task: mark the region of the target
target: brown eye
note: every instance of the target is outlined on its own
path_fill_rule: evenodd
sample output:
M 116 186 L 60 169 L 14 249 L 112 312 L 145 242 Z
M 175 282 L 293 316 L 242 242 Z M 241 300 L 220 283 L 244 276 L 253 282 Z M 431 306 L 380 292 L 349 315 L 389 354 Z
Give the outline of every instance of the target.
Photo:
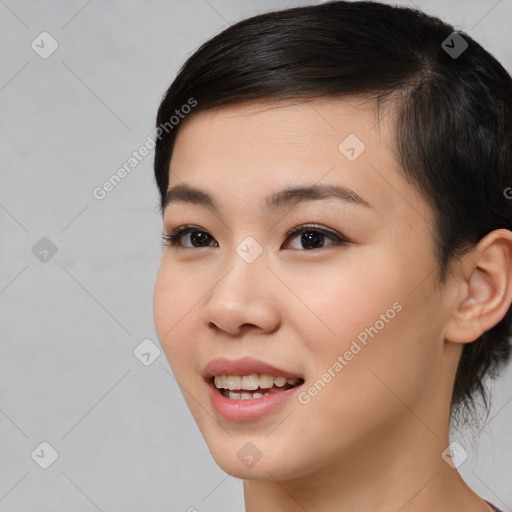
M 303 248 L 310 250 L 316 250 L 332 245 L 342 245 L 350 242 L 339 234 L 321 228 L 316 226 L 302 226 L 291 229 L 284 237 L 288 240 L 301 235 L 299 242 L 301 247 L 291 247 L 296 250 Z M 205 231 L 195 226 L 184 225 L 174 229 L 171 233 L 162 235 L 165 245 L 186 248 L 198 248 L 212 246 L 210 242 L 214 241 L 213 237 Z M 190 245 L 183 244 L 182 241 L 186 235 L 190 235 L 189 239 Z M 325 239 L 330 239 L 331 243 L 325 244 Z M 215 242 L 214 247 L 219 245 Z
M 181 226 L 168 234 L 164 234 L 162 237 L 166 245 L 192 248 L 197 247 L 204 247 L 208 246 L 208 241 L 214 239 L 208 233 L 193 226 Z M 185 237 L 185 235 L 190 235 L 190 240 L 193 245 L 183 245 L 180 240 Z
M 340 235 L 314 226 L 301 226 L 303 227 L 295 228 L 286 234 L 286 239 L 288 240 L 301 235 L 299 242 L 302 246 L 313 250 L 322 248 L 331 245 L 339 245 L 349 243 L 346 239 Z M 325 244 L 325 238 L 333 240 L 333 242 Z

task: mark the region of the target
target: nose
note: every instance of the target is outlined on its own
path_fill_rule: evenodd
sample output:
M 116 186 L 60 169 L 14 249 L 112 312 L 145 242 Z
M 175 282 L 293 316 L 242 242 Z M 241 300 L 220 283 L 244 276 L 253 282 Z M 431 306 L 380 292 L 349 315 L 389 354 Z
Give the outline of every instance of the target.
M 280 314 L 275 291 L 279 282 L 267 266 L 263 254 L 251 263 L 246 262 L 234 250 L 234 256 L 227 261 L 226 271 L 218 273 L 223 276 L 218 280 L 209 293 L 201 314 L 201 320 L 206 328 L 226 333 L 232 336 L 238 336 L 250 331 L 271 334 L 280 326 Z

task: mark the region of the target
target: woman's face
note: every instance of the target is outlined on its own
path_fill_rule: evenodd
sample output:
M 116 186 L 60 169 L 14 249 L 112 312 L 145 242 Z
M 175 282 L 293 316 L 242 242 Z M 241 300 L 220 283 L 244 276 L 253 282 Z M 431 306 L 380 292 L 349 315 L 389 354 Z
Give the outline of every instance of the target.
M 194 227 L 165 247 L 154 291 L 154 317 L 159 340 L 188 405 L 217 463 L 228 473 L 243 479 L 285 479 L 302 477 L 351 459 L 363 449 L 381 450 L 382 434 L 396 428 L 403 432 L 435 430 L 446 420 L 453 375 L 446 361 L 443 332 L 448 300 L 435 285 L 437 265 L 434 253 L 431 210 L 400 175 L 393 154 L 392 112 L 377 121 L 374 108 L 355 100 L 318 99 L 312 102 L 265 105 L 253 103 L 195 113 L 181 125 L 170 167 L 169 189 L 186 186 L 202 192 L 173 194 L 163 216 L 166 234 L 185 224 Z M 215 387 L 212 375 L 230 375 L 215 379 L 221 388 L 231 388 L 231 399 Z M 304 191 L 281 193 L 295 187 Z

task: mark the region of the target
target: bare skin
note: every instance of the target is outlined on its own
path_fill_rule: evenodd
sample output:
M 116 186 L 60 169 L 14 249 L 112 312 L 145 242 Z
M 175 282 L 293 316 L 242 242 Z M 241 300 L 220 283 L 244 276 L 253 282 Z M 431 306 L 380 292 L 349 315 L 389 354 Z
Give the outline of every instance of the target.
M 497 230 L 484 237 L 472 251 L 454 262 L 446 285 L 436 282 L 437 263 L 434 251 L 432 211 L 424 199 L 402 178 L 393 155 L 392 113 L 378 121 L 369 101 L 320 99 L 271 105 L 252 103 L 195 113 L 181 124 L 170 168 L 169 188 L 185 183 L 211 193 L 221 206 L 217 214 L 198 204 L 171 203 L 164 212 L 165 232 L 188 223 L 211 236 L 201 247 L 191 233 L 181 236 L 181 246 L 165 246 L 154 292 L 154 319 L 159 340 L 187 403 L 219 467 L 244 481 L 245 512 L 329 512 L 335 511 L 410 512 L 488 512 L 490 508 L 440 455 L 447 449 L 451 391 L 463 344 L 472 342 L 502 319 L 512 302 L 511 231 Z M 291 400 L 260 419 L 240 424 L 220 417 L 212 405 L 202 373 L 207 362 L 217 357 L 240 358 L 248 355 L 304 376 L 302 401 Z M 335 198 L 300 202 L 266 214 L 259 210 L 264 197 L 290 186 L 337 183 L 360 195 L 369 206 Z M 348 240 L 338 244 L 330 235 L 320 239 L 318 249 L 305 245 L 300 233 L 286 239 L 289 229 L 313 223 Z M 371 325 L 378 331 L 337 371 L 332 366 Z M 249 265 L 235 249 L 251 235 L 264 251 Z M 236 453 L 250 441 L 261 452 L 261 459 L 250 468 L 243 464 Z M 320 391 L 307 391 L 330 369 L 332 377 Z M 352 133 L 366 146 L 360 155 L 356 138 L 338 147 Z

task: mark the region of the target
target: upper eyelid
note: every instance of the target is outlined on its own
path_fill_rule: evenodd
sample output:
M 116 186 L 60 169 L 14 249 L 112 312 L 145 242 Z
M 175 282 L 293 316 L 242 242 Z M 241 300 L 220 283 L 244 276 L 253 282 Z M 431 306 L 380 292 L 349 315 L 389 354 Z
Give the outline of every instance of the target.
M 297 226 L 287 231 L 284 236 L 286 241 L 292 236 L 294 237 L 301 234 L 302 232 L 313 231 L 317 231 L 321 233 L 325 236 L 332 239 L 336 242 L 348 242 L 348 238 L 342 234 L 325 227 L 313 224 L 311 225 L 306 224 Z
M 336 243 L 341 244 L 350 242 L 349 238 L 343 234 L 318 224 L 306 224 L 295 226 L 286 232 L 284 236 L 285 240 L 287 240 L 309 230 L 312 231 L 317 231 L 328 238 L 330 238 Z M 216 241 L 214 237 L 205 229 L 198 226 L 184 224 L 170 230 L 162 235 L 163 239 L 168 241 L 169 237 L 174 236 L 174 242 L 169 242 L 169 245 L 181 248 L 195 248 L 186 246 L 177 242 L 180 238 L 193 232 L 200 232 L 209 235 L 212 239 Z

